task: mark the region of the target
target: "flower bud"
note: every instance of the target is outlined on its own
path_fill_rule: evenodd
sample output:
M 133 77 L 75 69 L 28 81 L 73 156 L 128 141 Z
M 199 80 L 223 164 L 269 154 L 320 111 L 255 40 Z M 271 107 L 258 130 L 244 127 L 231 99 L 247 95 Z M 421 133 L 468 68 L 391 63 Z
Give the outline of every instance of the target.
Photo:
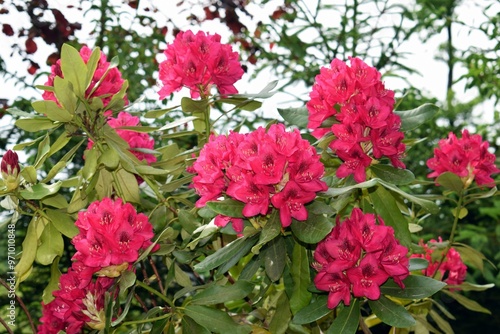
M 1 170 L 2 178 L 4 179 L 7 190 L 13 190 L 17 188 L 19 184 L 19 178 L 20 168 L 18 160 L 18 154 L 11 150 L 8 150 L 4 155 L 1 162 Z

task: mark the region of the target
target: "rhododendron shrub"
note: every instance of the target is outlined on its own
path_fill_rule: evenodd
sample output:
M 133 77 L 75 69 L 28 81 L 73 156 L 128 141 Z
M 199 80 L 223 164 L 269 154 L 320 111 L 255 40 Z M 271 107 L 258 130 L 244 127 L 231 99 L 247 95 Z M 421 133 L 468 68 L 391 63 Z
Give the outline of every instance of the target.
M 298 130 L 287 132 L 282 124 L 272 124 L 267 132 L 262 126 L 247 135 L 232 132 L 227 136 L 211 136 L 209 141 L 202 150 L 191 170 L 197 174 L 193 179 L 193 186 L 201 197 L 196 203 L 196 207 L 202 207 L 209 201 L 213 201 L 225 196 L 245 203 L 242 213 L 246 218 L 268 214 L 273 207 L 279 210 L 282 227 L 290 226 L 293 217 L 298 220 L 307 220 L 306 204 L 314 200 L 317 192 L 327 190 L 326 183 L 320 180 L 324 172 L 324 168 L 315 149 L 306 140 L 302 139 Z M 233 226 L 237 232 L 241 232 L 241 221 L 232 219 Z M 224 226 L 221 220 L 226 218 L 218 218 L 215 225 Z
M 468 130 L 462 130 L 462 138 L 457 138 L 455 134 L 450 133 L 448 138 L 439 140 L 438 147 L 434 149 L 434 156 L 427 161 L 427 166 L 433 171 L 427 175 L 430 178 L 437 177 L 446 172 L 450 172 L 460 177 L 465 187 L 467 187 L 475 180 L 477 185 L 492 187 L 496 185 L 491 175 L 500 172 L 500 170 L 495 165 L 496 156 L 488 150 L 490 144 L 486 141 L 483 141 L 481 135 L 475 134 L 470 134 Z
M 353 334 L 361 328 L 365 333 L 381 322 L 391 327 L 391 332 L 438 328 L 448 333 L 450 326 L 434 309 L 445 309 L 436 294 L 443 293 L 477 312 L 488 312 L 460 292 L 470 289 L 484 290 L 492 286 L 465 282 L 467 269 L 461 259 L 468 259 L 480 269 L 484 257 L 474 248 L 454 241 L 469 203 L 496 195 L 494 153 L 480 137 L 464 130 L 461 140 L 452 135 L 442 140 L 428 164 L 435 182 L 424 181 L 404 167 L 405 150 L 420 139 L 411 137 L 403 143 L 403 131 L 421 126 L 439 110 L 430 104 L 410 111 L 394 111 L 395 95 L 383 85 L 380 73 L 359 59 L 334 60 L 318 74 L 306 108 L 278 109 L 285 122 L 273 121 L 266 125 L 250 117 L 227 133 L 220 129 L 232 126 L 230 113 L 257 110 L 278 84 L 274 81 L 256 93 L 236 94 L 235 84 L 243 75 L 237 54 L 215 34 L 180 32 L 166 50 L 159 71 L 162 99 L 186 86 L 192 97 L 182 97 L 180 105 L 142 112 L 139 103 L 125 109 L 127 82 L 98 49 L 62 47 L 61 60 L 54 66 L 42 99 L 31 104 L 37 113 L 11 111 L 22 118 L 15 121 L 22 130 L 37 133 L 37 139 L 16 145 L 15 151 L 37 152 L 34 158 L 8 151 L 1 160 L 0 201 L 8 230 L 9 274 L 15 275 L 15 284 L 0 277 L 2 287 L 14 286 L 20 293 L 10 298 L 28 314 L 20 300 L 27 295 L 24 287 L 39 273 L 51 277 L 44 291 L 34 291 L 37 318 L 16 311 L 16 315 L 38 333 L 155 332 L 189 333 L 314 332 Z M 437 215 L 444 221 L 453 220 L 448 242 L 413 243 L 429 215 Z M 224 117 L 212 119 L 212 108 Z M 86 146 L 82 167 L 78 158 Z M 480 187 L 470 187 L 474 179 Z
M 443 247 L 439 248 L 439 244 L 443 242 L 440 236 L 438 240 L 432 239 L 425 243 L 421 239 L 419 244 L 423 249 L 423 254 L 417 253 L 411 255 L 412 258 L 421 258 L 426 259 L 429 263 L 428 267 L 422 271 L 423 275 L 444 281 L 449 285 L 459 285 L 464 282 L 467 272 L 467 267 L 464 263 L 458 251 L 452 247 L 448 248 Z
M 233 52 L 230 45 L 221 43 L 221 36 L 217 34 L 208 34 L 202 31 L 195 34 L 190 30 L 178 32 L 173 43 L 169 44 L 164 52 L 166 59 L 160 63 L 159 74 L 159 78 L 163 85 L 159 92 L 160 100 L 179 90 L 183 87 L 190 89 L 191 97 L 195 98 L 209 95 L 212 85 L 216 86 L 218 90 L 221 94 L 234 94 L 238 92 L 234 85 L 242 76 L 244 72 L 238 60 L 239 56 L 237 52 Z
M 332 61 L 329 68 L 325 67 L 320 69 L 320 73 L 316 76 L 307 107 L 309 114 L 308 128 L 313 129 L 313 135 L 319 138 L 327 134 L 334 134 L 333 139 L 329 145 L 332 150 L 343 162 L 336 171 L 337 177 L 342 178 L 352 175 L 357 183 L 366 181 L 366 169 L 378 160 L 385 157 L 389 159 L 393 166 L 400 168 L 405 168 L 405 164 L 401 160 L 405 154 L 404 133 L 400 130 L 401 120 L 399 116 L 394 113 L 394 92 L 385 88 L 381 78 L 381 74 L 375 68 L 368 65 L 358 58 L 350 58 L 350 65 L 338 59 Z
M 351 304 L 351 295 L 357 298 L 364 297 L 375 301 L 381 297 L 380 286 L 386 282 L 388 278 L 392 278 L 400 287 L 404 288 L 403 280 L 409 275 L 409 260 L 407 256 L 408 249 L 400 244 L 395 237 L 393 228 L 385 225 L 381 217 L 369 213 L 365 214 L 358 208 L 354 208 L 350 217 L 341 222 L 337 222 L 331 233 L 327 235 L 325 239 L 319 242 L 314 253 L 314 267 L 318 272 L 314 280 L 315 286 L 320 290 L 328 292 L 328 308 L 334 308 L 342 301 L 346 306 Z

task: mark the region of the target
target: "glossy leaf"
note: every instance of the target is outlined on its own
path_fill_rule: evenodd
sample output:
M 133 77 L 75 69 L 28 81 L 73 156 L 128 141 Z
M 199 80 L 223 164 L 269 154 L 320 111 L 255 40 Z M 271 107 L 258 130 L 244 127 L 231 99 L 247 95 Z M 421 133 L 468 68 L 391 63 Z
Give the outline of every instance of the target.
M 213 285 L 198 293 L 191 299 L 191 304 L 196 305 L 212 305 L 242 299 L 252 292 L 255 285 L 247 281 L 241 280 L 237 280 L 234 284 L 230 285 Z
M 420 258 L 410 258 L 409 261 L 409 270 L 412 271 L 423 270 L 427 268 L 429 264 L 429 263 L 426 259 Z
M 309 213 L 306 221 L 298 221 L 294 219 L 291 225 L 292 232 L 299 240 L 306 243 L 315 244 L 324 239 L 331 231 L 333 227 L 333 222 L 325 216 L 319 214 L 315 214 Z
M 62 106 L 66 116 L 69 115 L 73 117 L 77 108 L 77 97 L 71 89 L 68 80 L 55 75 L 53 85 L 54 83 L 54 92 L 56 97 L 58 101 Z M 47 114 L 48 117 L 52 119 L 49 115 Z
M 437 113 L 440 109 L 435 105 L 427 103 L 416 108 L 411 110 L 401 111 L 395 111 L 395 113 L 401 117 L 401 131 L 405 132 L 416 128 L 427 121 L 431 120 Z
M 298 311 L 293 318 L 292 322 L 299 325 L 303 324 L 307 324 L 315 321 L 323 317 L 332 311 L 327 307 L 327 303 L 328 295 L 319 295 L 317 299 L 310 304 Z
M 59 210 L 45 209 L 45 213 L 48 217 L 55 228 L 62 234 L 69 238 L 72 238 L 77 235 L 79 231 L 70 215 Z
M 62 256 L 64 248 L 64 243 L 61 234 L 54 226 L 52 222 L 48 222 L 44 228 L 42 233 L 39 239 L 39 244 L 36 255 L 36 261 L 43 265 L 48 265 L 52 263 L 56 257 Z
M 446 334 L 453 334 L 454 332 L 449 322 L 447 321 L 443 318 L 435 311 L 431 309 L 429 312 L 430 317 L 434 320 L 438 327 Z
M 235 108 L 248 111 L 253 111 L 261 107 L 262 106 L 262 102 L 246 98 L 236 98 L 232 97 L 234 98 L 225 98 L 217 100 L 217 102 L 225 103 L 235 105 L 234 109 Z
M 370 170 L 379 178 L 384 181 L 391 183 L 395 185 L 403 185 L 408 184 L 415 180 L 415 176 L 410 170 L 404 169 L 396 168 L 390 165 L 377 164 L 370 166 Z
M 61 274 L 61 273 L 58 267 L 59 263 L 59 258 L 57 258 L 52 262 L 50 272 L 50 278 L 49 282 L 45 288 L 42 295 L 42 301 L 46 304 L 47 304 L 54 299 L 52 292 L 59 289 L 59 281 Z
M 182 327 L 182 332 L 185 333 L 208 334 L 212 333 L 206 328 L 202 326 L 188 316 L 183 316 L 181 323 Z M 163 333 L 163 330 L 162 332 L 159 333 Z
M 264 265 L 266 272 L 267 276 L 274 282 L 280 279 L 284 270 L 286 262 L 286 252 L 284 239 L 281 237 L 277 237 L 268 243 L 263 253 L 264 259 Z
M 245 203 L 236 200 L 230 199 L 226 199 L 222 201 L 211 201 L 206 204 L 208 208 L 217 213 L 225 216 L 237 218 L 245 218 L 242 213 Z
M 454 242 L 452 246 L 459 252 L 461 256 L 463 261 L 470 264 L 481 271 L 483 271 L 484 267 L 484 261 L 488 261 L 485 255 L 476 249 L 466 244 Z
M 287 295 L 284 291 L 279 296 L 276 305 L 276 309 L 272 318 L 269 324 L 269 329 L 270 333 L 277 334 L 283 334 L 287 331 L 292 315 Z
M 410 201 L 421 206 L 424 209 L 429 212 L 433 214 L 437 214 L 439 212 L 439 208 L 437 204 L 435 202 L 412 195 L 407 193 L 403 191 L 397 187 L 391 184 L 379 179 L 378 182 L 380 184 L 386 188 L 400 195 Z
M 434 279 L 429 277 L 418 275 L 409 275 L 403 282 L 405 288 L 401 289 L 391 278 L 384 284 L 380 288 L 381 292 L 384 294 L 399 298 L 408 299 L 421 299 L 432 296 L 432 295 L 441 290 L 446 286 L 446 283 Z
M 308 288 L 311 283 L 310 270 L 310 266 L 307 249 L 295 241 L 293 249 L 290 270 L 293 282 L 293 291 L 290 298 L 290 308 L 293 314 L 295 314 L 310 303 L 312 296 L 311 292 L 309 292 Z
M 454 299 L 463 306 L 470 310 L 477 312 L 485 313 L 487 314 L 491 314 L 491 311 L 490 311 L 475 301 L 468 298 L 458 293 L 449 291 L 450 290 L 443 290 L 443 294 L 444 293 Z
M 171 111 L 180 107 L 181 106 L 176 106 L 168 108 L 160 109 L 159 109 L 147 111 L 144 115 L 145 118 L 159 118 L 170 111 Z
M 278 108 L 278 111 L 288 125 L 292 125 L 301 128 L 307 128 L 308 122 L 309 113 L 306 107 L 299 108 L 292 108 L 282 109 Z
M 458 193 L 462 191 L 464 189 L 464 185 L 463 182 L 459 176 L 451 172 L 446 172 L 439 175 L 436 179 L 436 183 L 446 188 L 447 189 L 454 191 Z
M 30 132 L 36 132 L 44 130 L 46 130 L 54 128 L 58 126 L 58 124 L 53 122 L 53 121 L 45 117 L 33 117 L 35 118 L 31 118 L 19 119 L 15 121 L 15 126 L 25 131 Z
M 354 299 L 349 306 L 344 307 L 339 313 L 329 328 L 326 332 L 326 334 L 345 334 L 356 333 L 359 325 L 360 317 L 360 305 L 358 299 Z
M 208 256 L 201 262 L 195 265 L 194 269 L 199 272 L 213 269 L 227 262 L 233 260 L 234 262 L 235 253 L 244 253 L 246 254 L 257 241 L 258 240 L 257 236 L 247 237 L 244 236 L 235 240 L 224 247 L 218 250 L 214 253 Z M 236 260 L 239 260 L 244 254 L 243 254 Z
M 23 281 L 28 277 L 32 267 L 34 261 L 36 256 L 37 247 L 38 243 L 37 228 L 38 225 L 43 223 L 40 218 L 35 216 L 32 219 L 28 226 L 26 233 L 25 239 L 22 243 L 22 250 L 21 257 L 13 270 L 17 273 L 18 281 L 19 283 Z
M 184 310 L 185 314 L 191 318 L 200 325 L 215 333 L 233 333 L 242 334 L 251 332 L 251 327 L 247 325 L 242 325 L 238 324 L 232 320 L 227 313 L 217 309 L 199 305 L 188 305 Z
M 268 242 L 272 240 L 276 237 L 281 233 L 281 228 L 282 228 L 278 210 L 274 210 L 265 225 L 262 229 L 260 235 L 258 243 L 252 248 L 251 253 L 258 254 L 263 245 L 267 244 Z
M 399 209 L 394 198 L 389 191 L 384 188 L 379 186 L 375 190 L 370 192 L 370 196 L 376 211 L 376 213 L 382 217 L 386 225 L 390 226 L 394 228 L 395 235 L 401 244 L 409 248 L 411 244 L 411 236 L 408 227 L 408 223 L 406 219 L 402 214 Z
M 140 203 L 139 189 L 137 180 L 134 174 L 132 174 L 123 169 L 113 172 L 116 178 L 116 182 L 114 186 L 120 196 L 126 202 Z
M 188 113 L 201 112 L 201 113 L 205 112 L 209 102 L 205 99 L 198 100 L 194 100 L 190 98 L 184 96 L 181 100 L 181 108 L 183 112 Z
M 29 200 L 39 200 L 44 198 L 44 197 L 52 195 L 58 192 L 61 186 L 61 180 L 51 185 L 48 185 L 41 183 L 35 185 L 31 187 L 24 190 L 20 191 L 22 198 Z
M 71 83 L 74 92 L 77 96 L 81 98 L 85 98 L 86 85 L 87 77 L 87 67 L 85 63 L 77 50 L 73 47 L 68 44 L 63 44 L 61 51 L 61 69 L 65 79 L 66 79 Z
M 387 298 L 382 295 L 378 300 L 373 301 L 369 299 L 368 303 L 373 313 L 385 323 L 391 326 L 400 328 L 404 328 L 414 326 L 416 322 L 409 312 L 402 306 L 393 302 Z

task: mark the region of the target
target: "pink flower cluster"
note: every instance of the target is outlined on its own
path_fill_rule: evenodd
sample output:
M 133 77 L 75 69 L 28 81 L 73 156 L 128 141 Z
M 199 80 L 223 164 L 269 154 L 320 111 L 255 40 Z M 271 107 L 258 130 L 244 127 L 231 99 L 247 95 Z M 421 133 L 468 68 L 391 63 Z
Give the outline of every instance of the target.
M 302 139 L 298 130 L 287 132 L 283 124 L 272 124 L 268 131 L 261 127 L 247 135 L 232 132 L 227 136 L 211 136 L 209 141 L 201 151 L 199 157 L 192 167 L 192 171 L 198 174 L 193 179 L 193 187 L 201 197 L 196 203 L 196 207 L 203 207 L 207 201 L 214 201 L 223 195 L 245 203 L 242 213 L 245 217 L 268 214 L 272 206 L 280 211 L 280 217 L 283 228 L 289 226 L 293 218 L 304 221 L 308 216 L 305 204 L 315 199 L 316 193 L 327 189 L 326 183 L 320 180 L 324 172 L 324 168 L 315 149 L 306 140 Z M 238 221 L 232 218 L 232 222 L 242 227 L 242 221 Z M 225 222 L 219 217 L 219 224 L 227 224 L 228 218 Z
M 442 243 L 442 239 L 440 236 L 437 242 L 435 239 L 431 239 L 428 243 L 424 244 L 422 240 L 418 243 L 424 250 L 424 254 L 412 254 L 411 258 L 421 258 L 426 259 L 429 263 L 428 267 L 422 271 L 425 276 L 432 277 L 445 282 L 449 285 L 460 285 L 465 280 L 467 272 L 467 267 L 463 262 L 459 253 L 455 248 L 450 248 L 440 266 L 442 255 L 438 249 L 435 244 L 438 243 Z M 439 274 L 435 274 L 438 269 Z
M 147 216 L 141 213 L 137 213 L 134 207 L 129 203 L 125 203 L 119 198 L 114 201 L 109 198 L 105 198 L 101 201 L 93 202 L 86 211 L 79 213 L 75 224 L 81 232 L 71 240 L 77 251 L 72 259 L 80 262 L 90 268 L 94 268 L 98 270 L 111 266 L 116 266 L 136 261 L 139 255 L 139 251 L 145 249 L 151 245 L 151 239 L 154 235 L 152 226 L 148 220 Z
M 114 279 L 106 277 L 99 277 L 94 281 L 90 281 L 82 280 L 81 272 L 73 266 L 67 273 L 61 275 L 59 285 L 59 290 L 52 292 L 55 298 L 50 303 L 46 304 L 42 303 L 42 314 L 37 332 L 40 334 L 56 334 L 62 332 L 69 334 L 74 334 L 81 333 L 83 328 L 86 324 L 93 329 L 103 329 L 105 324 L 104 296 L 106 291 L 113 285 Z
M 140 250 L 144 250 L 152 244 L 153 230 L 152 226 L 145 215 L 137 212 L 131 204 L 122 202 L 119 198 L 114 201 L 109 198 L 105 198 L 101 201 L 92 202 L 86 212 L 80 212 L 75 224 L 81 232 L 71 240 L 77 251 L 72 258 L 72 267 L 60 277 L 59 290 L 53 292 L 55 299 L 43 306 L 42 324 L 38 328 L 39 333 L 59 333 L 60 329 L 67 333 L 80 333 L 82 327 L 86 325 L 94 329 L 102 329 L 105 323 L 104 305 L 104 294 L 113 284 L 113 278 L 119 276 L 123 270 L 129 269 L 130 265 L 138 259 Z M 100 276 L 93 281 L 93 274 Z
M 179 91 L 183 87 L 189 88 L 191 93 L 192 98 L 209 95 L 210 91 L 211 85 L 216 85 L 221 94 L 234 94 L 238 92 L 234 85 L 242 76 L 244 72 L 238 60 L 238 52 L 233 52 L 230 45 L 220 43 L 221 37 L 217 34 L 211 35 L 201 31 L 196 34 L 189 30 L 187 31 L 178 33 L 173 43 L 168 45 L 164 53 L 167 59 L 160 63 L 159 70 L 159 78 L 163 85 L 159 92 L 160 99 L 165 98 L 175 91 Z
M 129 144 L 130 150 L 140 161 L 146 161 L 150 164 L 156 161 L 156 156 L 149 153 L 145 153 L 134 149 L 148 149 L 152 150 L 154 147 L 154 139 L 150 137 L 147 133 L 143 133 L 119 128 L 121 127 L 136 126 L 140 125 L 139 117 L 133 116 L 126 112 L 120 112 L 116 118 L 112 117 L 108 117 L 108 123 L 111 127 L 116 129 L 117 134 Z M 93 141 L 89 139 L 87 149 L 91 149 L 95 145 Z
M 385 225 L 381 217 L 377 217 L 373 214 L 365 214 L 358 208 L 354 208 L 350 217 L 337 224 L 329 235 L 319 243 L 314 254 L 315 261 L 314 266 L 318 273 L 314 280 L 315 286 L 320 290 L 329 292 L 327 306 L 334 309 L 342 300 L 345 306 L 350 304 L 351 294 L 355 297 L 365 297 L 371 300 L 376 300 L 380 298 L 380 287 L 390 276 L 399 286 L 404 287 L 403 281 L 409 274 L 409 260 L 407 256 L 408 249 L 400 244 L 395 237 L 393 228 Z M 375 224 L 378 219 L 379 225 Z
M 475 180 L 478 185 L 484 185 L 492 187 L 496 184 L 490 175 L 499 173 L 500 171 L 495 165 L 495 155 L 488 151 L 489 143 L 486 141 L 482 141 L 482 137 L 477 134 L 473 135 L 469 134 L 468 130 L 462 130 L 462 138 L 458 139 L 453 133 L 449 133 L 448 139 L 441 139 L 438 144 L 439 147 L 434 149 L 434 156 L 427 161 L 427 166 L 434 171 L 427 175 L 429 178 L 436 177 L 446 172 L 451 172 L 462 178 L 465 188 Z
M 314 129 L 313 135 L 319 138 L 330 132 L 336 137 L 329 146 L 343 162 L 336 173 L 339 178 L 343 178 L 353 174 L 356 183 L 366 181 L 366 168 L 372 164 L 372 160 L 388 157 L 394 167 L 405 168 L 404 164 L 401 160 L 405 151 L 405 146 L 402 142 L 404 135 L 400 130 L 401 123 L 400 117 L 393 112 L 394 104 L 394 91 L 386 90 L 381 78 L 381 74 L 374 68 L 367 65 L 360 58 L 350 58 L 350 67 L 343 61 L 336 59 L 332 61 L 329 68 L 324 67 L 316 77 L 307 107 L 309 112 L 309 119 L 308 128 Z M 324 121 L 330 121 L 328 128 L 323 125 Z
M 120 91 L 123 85 L 124 81 L 119 70 L 116 67 L 109 69 L 110 63 L 107 61 L 105 53 L 101 53 L 96 69 L 89 85 L 86 90 L 85 97 L 89 99 L 96 97 L 101 97 L 104 107 L 108 105 L 114 95 Z M 53 87 L 54 85 L 54 78 L 57 76 L 64 78 L 61 68 L 61 58 L 55 64 L 51 66 L 51 72 L 45 85 Z M 80 55 L 85 63 L 87 63 L 93 51 L 85 45 L 80 50 Z M 51 100 L 58 102 L 57 98 L 53 91 L 45 91 L 42 96 L 44 100 Z M 129 104 L 126 96 L 124 99 L 126 104 Z

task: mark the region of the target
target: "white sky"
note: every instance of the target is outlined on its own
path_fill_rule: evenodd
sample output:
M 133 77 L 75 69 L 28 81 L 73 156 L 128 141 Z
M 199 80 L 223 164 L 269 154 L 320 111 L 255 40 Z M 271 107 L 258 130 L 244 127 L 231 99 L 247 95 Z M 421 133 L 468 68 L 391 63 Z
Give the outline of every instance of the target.
M 440 44 L 446 41 L 445 31 L 441 35 L 433 37 L 423 45 L 416 36 L 399 51 L 403 52 L 407 51 L 412 54 L 403 62 L 411 67 L 419 69 L 421 75 L 412 75 L 410 79 L 413 86 L 422 89 L 441 101 L 445 101 L 446 91 L 447 69 L 445 64 L 434 59 L 438 53 L 438 48 Z M 173 17 L 174 23 L 181 28 L 189 29 L 189 25 L 185 19 L 191 9 L 189 5 L 189 0 L 181 7 L 177 7 L 178 0 L 141 0 L 141 7 L 148 6 L 152 3 L 159 8 L 158 18 L 165 21 L 165 13 L 174 13 L 184 10 L 181 14 Z M 458 19 L 471 26 L 475 26 L 483 20 L 483 14 L 476 2 L 467 0 L 462 3 L 457 10 Z M 463 49 L 472 44 L 484 47 L 493 42 L 485 39 L 483 35 L 478 33 L 467 35 L 465 29 L 454 24 L 455 33 L 454 40 L 456 48 Z M 6 82 L 0 82 L 0 98 L 7 98 L 10 102 L 17 96 L 41 98 L 41 92 L 33 89 L 21 90 L 21 86 L 15 86 L 13 79 Z M 16 71 L 21 75 L 26 75 L 29 83 L 32 78 L 26 71 L 29 65 L 18 58 L 10 55 L 10 48 L 5 47 L 0 49 L 0 54 L 7 64 L 7 68 L 12 71 Z M 257 83 L 253 81 L 249 84 L 247 75 L 236 85 L 240 92 L 255 92 L 274 79 L 270 73 L 261 73 L 258 78 Z M 41 68 L 36 74 L 50 70 L 43 62 L 49 53 L 53 52 L 52 47 L 47 47 L 43 41 L 39 41 L 36 55 Z M 249 12 L 263 14 L 258 19 L 267 21 L 269 16 L 281 1 L 275 0 L 267 4 L 264 9 L 254 8 L 251 4 L 247 7 Z M 223 41 L 227 41 L 229 34 L 226 27 L 215 21 L 206 21 L 202 27 L 204 31 L 216 32 L 222 35 Z M 267 110 L 273 110 L 277 107 L 284 108 L 289 98 L 284 95 L 277 94 L 263 105 Z M 475 111 L 487 124 L 493 121 L 493 102 L 484 104 Z M 1 23 L 10 23 L 14 28 L 20 24 L 19 20 L 24 18 L 12 11 L 7 15 L 0 15 Z M 76 1 L 68 0 L 47 0 L 50 6 L 66 11 L 67 4 L 74 5 Z M 460 101 L 465 101 L 475 96 L 476 92 L 470 91 L 464 94 L 462 86 L 458 85 L 456 89 L 457 97 Z M 91 47 L 93 39 L 88 30 L 77 31 L 77 36 L 81 42 L 88 42 Z M 386 88 L 395 89 L 402 84 L 400 80 L 388 76 L 385 80 Z M 8 38 L 0 32 L 0 42 L 3 46 L 12 44 L 13 37 Z M 82 12 L 73 11 L 73 14 L 65 14 L 70 22 L 82 20 L 72 15 L 82 16 Z M 491 13 L 500 13 L 500 2 L 490 8 Z M 411 4 L 413 0 L 388 0 L 394 3 Z M 47 76 L 43 75 L 36 80 L 34 84 L 44 84 Z M 465 69 L 456 69 L 455 78 L 459 77 Z M 83 27 L 88 29 L 94 24 L 83 24 Z M 304 88 L 296 87 L 302 93 L 307 94 Z M 84 21 L 89 22 L 93 17 L 86 16 Z M 251 22 L 245 22 L 252 32 Z M 20 45 L 24 45 L 24 38 L 20 40 Z M 1 121 L 5 124 L 7 116 Z M 199 12 L 199 16 L 203 17 L 203 13 Z M 242 20 L 248 19 L 241 15 Z M 24 25 L 29 26 L 27 21 Z

